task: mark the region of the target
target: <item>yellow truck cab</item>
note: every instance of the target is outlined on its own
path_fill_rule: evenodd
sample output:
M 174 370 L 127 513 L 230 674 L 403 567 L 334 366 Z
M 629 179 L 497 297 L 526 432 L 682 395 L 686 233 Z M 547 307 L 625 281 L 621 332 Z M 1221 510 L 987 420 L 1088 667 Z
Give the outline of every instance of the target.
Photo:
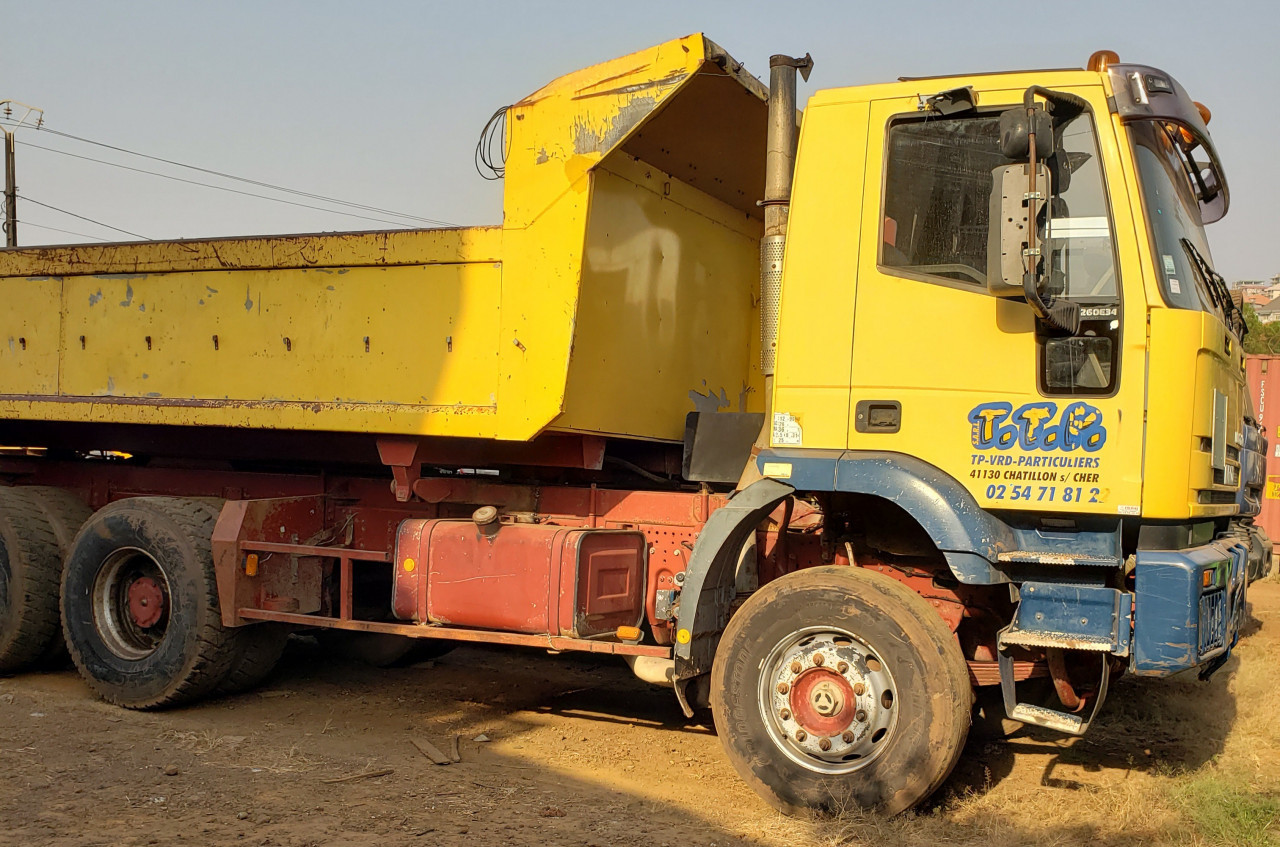
M 1158 677 L 1197 667 L 1204 679 L 1222 665 L 1238 635 L 1250 543 L 1228 527 L 1241 486 L 1244 397 L 1243 321 L 1212 264 L 1203 225 L 1225 215 L 1229 191 L 1200 106 L 1168 74 L 1102 53 L 1082 69 L 918 79 L 818 92 L 806 106 L 799 138 L 781 273 L 776 343 L 768 445 L 757 457 L 761 502 L 789 487 L 821 509 L 832 562 L 850 560 L 910 583 L 937 608 L 961 598 L 967 609 L 953 627 L 966 656 L 996 658 L 1004 710 L 1010 718 L 1071 733 L 1085 732 L 1117 670 Z M 763 639 L 756 651 L 729 648 L 712 680 L 712 695 L 729 726 L 747 710 L 731 704 L 759 689 L 760 734 L 747 743 L 726 742 L 741 774 L 786 806 L 814 793 L 812 774 L 867 779 L 876 747 L 825 746 L 821 707 L 800 711 L 777 691 L 794 690 L 810 649 L 804 639 L 860 640 L 857 609 L 831 600 L 826 627 L 806 627 L 772 645 L 783 583 L 802 593 L 825 577 L 802 571 L 784 576 L 745 602 L 721 641 Z M 759 776 L 764 737 L 802 767 Z M 1027 659 L 1043 657 L 1057 696 L 1039 697 Z M 699 666 L 697 648 L 677 645 L 677 656 Z

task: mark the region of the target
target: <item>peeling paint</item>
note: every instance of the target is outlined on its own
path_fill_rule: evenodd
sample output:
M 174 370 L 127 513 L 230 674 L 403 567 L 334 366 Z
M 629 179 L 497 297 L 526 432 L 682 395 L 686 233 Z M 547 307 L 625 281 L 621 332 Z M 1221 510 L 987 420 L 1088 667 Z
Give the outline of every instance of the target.
M 581 155 L 596 153 L 605 153 L 625 137 L 636 125 L 653 111 L 657 104 L 657 98 L 651 95 L 646 95 L 633 98 L 625 104 L 609 119 L 607 128 L 601 133 L 598 126 L 594 126 L 581 119 L 576 122 L 573 129 L 574 137 L 574 153 Z
M 245 308 L 247 312 L 251 312 L 254 305 L 254 301 L 252 300 L 250 287 L 246 286 L 246 295 Z
M 219 293 L 218 290 L 210 286 L 206 285 L 206 290 L 210 296 Z
M 718 396 L 713 390 L 709 390 L 707 394 L 701 394 L 695 389 L 689 391 L 688 396 L 693 403 L 696 411 L 705 414 L 711 414 L 730 406 L 725 390 L 722 388 Z
M 538 152 L 535 160 L 536 164 L 543 164 L 549 161 L 550 157 L 545 147 L 543 147 Z
M 131 305 L 133 300 L 134 292 L 132 288 L 131 283 L 127 283 L 126 286 L 125 300 L 120 302 L 120 307 L 127 307 Z
M 146 310 L 146 306 L 145 303 L 139 303 L 139 304 L 138 308 L 140 312 L 144 312 L 144 314 Z
M 89 297 L 89 304 L 91 307 L 95 305 L 103 299 L 104 295 L 101 288 L 99 288 L 96 293 L 91 294 Z

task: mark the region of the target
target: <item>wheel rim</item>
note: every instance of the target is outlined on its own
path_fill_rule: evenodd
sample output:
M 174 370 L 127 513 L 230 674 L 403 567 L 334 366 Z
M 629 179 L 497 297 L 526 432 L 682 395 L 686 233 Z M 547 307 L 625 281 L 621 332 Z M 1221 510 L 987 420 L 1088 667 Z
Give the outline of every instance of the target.
M 92 592 L 95 627 L 107 648 L 121 658 L 132 660 L 144 659 L 158 648 L 167 631 L 170 609 L 170 593 L 168 581 L 156 560 L 149 554 L 136 548 L 122 548 L 113 552 L 106 560 L 95 578 Z
M 828 627 L 813 627 L 793 633 L 776 645 L 762 664 L 758 702 L 763 721 L 774 743 L 793 761 L 810 770 L 828 774 L 846 774 L 869 764 L 889 746 L 897 721 L 897 691 L 891 673 L 870 646 L 846 630 Z

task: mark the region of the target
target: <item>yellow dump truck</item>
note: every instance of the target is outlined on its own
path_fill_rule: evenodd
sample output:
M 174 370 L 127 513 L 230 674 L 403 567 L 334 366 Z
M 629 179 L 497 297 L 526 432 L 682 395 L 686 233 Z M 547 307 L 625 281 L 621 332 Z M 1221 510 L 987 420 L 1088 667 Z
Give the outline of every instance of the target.
M 268 675 L 292 630 L 319 629 L 382 661 L 471 641 L 617 654 L 644 680 L 671 688 L 688 715 L 709 704 L 726 752 L 744 779 L 781 810 L 854 805 L 894 813 L 925 799 L 953 769 L 975 714 L 1084 733 L 1116 673 L 1162 676 L 1196 667 L 1205 678 L 1226 660 L 1240 629 L 1248 547 L 1229 531 L 1241 485 L 1243 363 L 1238 315 L 1212 265 L 1203 226 L 1225 214 L 1229 191 L 1201 109 L 1167 73 L 1096 53 L 1085 68 L 919 79 L 817 92 L 798 117 L 794 86 L 813 61 L 774 55 L 767 87 L 712 41 L 697 34 L 563 76 L 495 116 L 506 193 L 500 227 L 60 246 L 0 252 L 0 442 L 28 448 L 0 460 L 0 670 L 17 673 L 66 646 L 86 682 L 109 702 L 153 709 L 248 688 Z

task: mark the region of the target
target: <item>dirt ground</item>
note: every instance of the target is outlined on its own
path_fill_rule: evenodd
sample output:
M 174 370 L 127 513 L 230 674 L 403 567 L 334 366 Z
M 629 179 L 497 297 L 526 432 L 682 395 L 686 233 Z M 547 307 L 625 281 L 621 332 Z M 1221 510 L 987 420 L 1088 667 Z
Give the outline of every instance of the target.
M 1092 844 L 1237 843 L 1196 828 L 1196 813 L 1178 802 L 1180 787 L 1228 769 L 1260 792 L 1280 791 L 1276 715 L 1280 668 L 1280 582 L 1254 585 L 1255 629 L 1227 667 L 1209 683 L 1121 680 L 1098 727 L 1081 740 L 1035 735 L 996 742 L 971 739 L 960 767 L 930 809 L 888 822 L 851 815 L 823 822 L 786 819 L 770 811 L 733 773 L 710 726 L 684 720 L 669 692 L 639 684 L 618 660 L 466 646 L 424 666 L 385 671 L 334 660 L 304 640 L 292 645 L 276 675 L 257 692 L 168 712 L 131 713 L 97 701 L 72 670 L 0 679 L 0 845 L 495 845 L 783 845 L 848 843 L 903 844 Z M 411 743 L 424 738 L 447 752 L 453 735 L 460 735 L 461 764 L 436 766 Z

